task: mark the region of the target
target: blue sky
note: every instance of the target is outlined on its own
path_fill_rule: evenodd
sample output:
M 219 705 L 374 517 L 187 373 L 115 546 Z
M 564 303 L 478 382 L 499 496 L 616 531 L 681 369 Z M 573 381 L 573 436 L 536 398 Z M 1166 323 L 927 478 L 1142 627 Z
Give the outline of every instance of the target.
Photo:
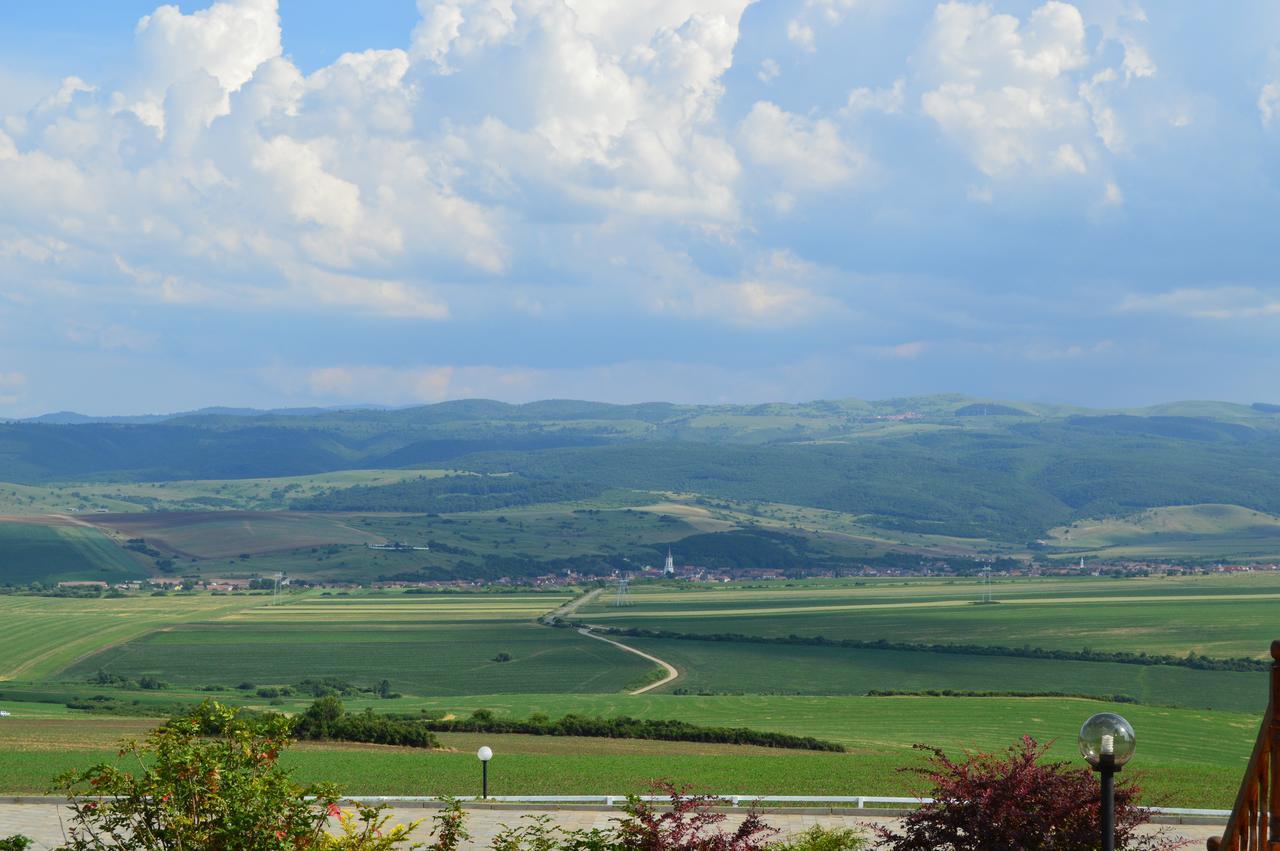
M 758 401 L 949 392 L 1114 406 L 1187 398 L 1275 401 L 1280 297 L 1275 258 L 1280 117 L 1280 8 L 1271 2 L 900 2 L 896 0 L 391 0 L 227 0 L 160 7 L 149 1 L 49 2 L 0 6 L 0 417 L 63 409 L 109 414 L 227 405 L 413 404 L 450 398 Z

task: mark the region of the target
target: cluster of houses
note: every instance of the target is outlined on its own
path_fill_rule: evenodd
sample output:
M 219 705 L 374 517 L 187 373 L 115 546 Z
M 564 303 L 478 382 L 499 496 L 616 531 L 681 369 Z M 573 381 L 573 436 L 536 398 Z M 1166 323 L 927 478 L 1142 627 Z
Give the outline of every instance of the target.
M 837 570 L 828 568 L 804 570 L 774 568 L 728 569 L 675 564 L 670 553 L 663 567 L 644 566 L 632 571 L 613 573 L 612 579 L 674 579 L 702 583 L 726 583 L 732 581 L 772 581 L 798 578 L 962 576 L 975 574 L 971 562 L 960 568 L 943 559 L 908 566 L 855 565 Z M 1280 571 L 1280 563 L 1257 563 L 1187 564 L 1128 560 L 1085 563 L 1019 563 L 1012 565 L 1007 561 L 992 561 L 980 572 L 995 577 L 1142 575 L 1192 575 Z M 66 581 L 58 583 L 59 587 L 141 592 L 160 590 L 190 590 L 222 593 L 271 589 L 274 578 L 202 578 L 161 576 L 149 579 L 110 583 L 102 581 Z M 580 585 L 602 579 L 600 575 L 585 575 L 570 569 L 531 577 L 505 577 L 497 579 L 413 580 L 376 581 L 368 584 L 375 588 L 420 588 L 428 590 L 465 590 L 485 586 L 552 588 Z M 357 582 L 316 581 L 281 578 L 281 584 L 333 590 L 352 590 L 366 586 Z

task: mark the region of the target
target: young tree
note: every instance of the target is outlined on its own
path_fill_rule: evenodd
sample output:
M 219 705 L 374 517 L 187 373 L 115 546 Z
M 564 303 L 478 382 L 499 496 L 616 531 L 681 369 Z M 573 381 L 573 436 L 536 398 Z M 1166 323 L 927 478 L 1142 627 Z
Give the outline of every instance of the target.
M 319 847 L 329 815 L 338 815 L 337 790 L 329 785 L 299 786 L 277 762 L 279 753 L 290 743 L 290 721 L 274 714 L 252 721 L 239 718 L 234 710 L 208 702 L 189 715 L 175 719 L 151 732 L 143 742 L 126 742 L 119 753 L 137 766 L 131 772 L 118 764 L 102 764 L 58 777 L 58 786 L 72 796 L 69 851 L 129 848 L 150 851 L 217 849 L 221 851 L 278 851 Z

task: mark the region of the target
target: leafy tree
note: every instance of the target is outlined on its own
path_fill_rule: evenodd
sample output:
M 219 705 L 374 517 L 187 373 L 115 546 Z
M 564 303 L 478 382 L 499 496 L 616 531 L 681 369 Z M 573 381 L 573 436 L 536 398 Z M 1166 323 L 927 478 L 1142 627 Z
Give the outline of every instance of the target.
M 299 718 L 295 727 L 296 734 L 301 738 L 324 739 L 331 735 L 337 723 L 346 712 L 341 701 L 338 697 L 330 695 L 317 699 Z

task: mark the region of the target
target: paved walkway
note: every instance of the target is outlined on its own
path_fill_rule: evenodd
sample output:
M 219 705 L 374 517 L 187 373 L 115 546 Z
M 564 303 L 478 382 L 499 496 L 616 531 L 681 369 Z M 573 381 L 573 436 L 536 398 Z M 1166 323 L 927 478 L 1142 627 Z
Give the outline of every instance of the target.
M 520 808 L 495 808 L 477 807 L 468 809 L 468 827 L 473 837 L 464 849 L 487 849 L 494 835 L 504 827 L 518 825 L 524 816 L 549 815 L 555 824 L 568 828 L 608 828 L 618 811 L 586 810 L 535 810 Z M 24 804 L 0 804 L 0 838 L 17 832 L 35 839 L 34 851 L 46 851 L 64 842 L 60 818 L 66 811 L 54 803 Z M 872 822 L 891 824 L 894 820 L 863 815 L 832 815 L 819 812 L 801 814 L 793 813 L 766 813 L 765 820 L 786 835 L 799 833 L 814 825 L 860 828 Z M 431 818 L 437 810 L 426 808 L 400 808 L 391 810 L 397 823 L 426 819 L 413 834 L 414 839 L 424 841 L 430 836 Z M 1220 833 L 1222 827 L 1171 825 L 1165 828 L 1176 838 L 1192 840 L 1191 849 L 1203 848 L 1206 838 Z M 727 823 L 735 825 L 741 814 L 729 814 Z

